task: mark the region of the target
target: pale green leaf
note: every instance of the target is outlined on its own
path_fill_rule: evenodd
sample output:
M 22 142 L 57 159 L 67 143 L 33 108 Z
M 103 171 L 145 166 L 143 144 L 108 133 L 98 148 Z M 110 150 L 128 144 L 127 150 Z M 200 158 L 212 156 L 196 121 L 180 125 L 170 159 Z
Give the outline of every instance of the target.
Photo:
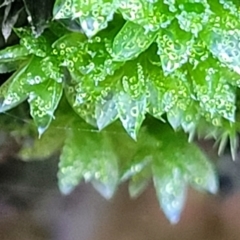
M 67 193 L 71 191 L 80 181 L 83 177 L 87 181 L 92 181 L 93 185 L 104 197 L 108 198 L 112 197 L 116 189 L 118 181 L 118 166 L 117 157 L 112 148 L 110 139 L 106 132 L 97 133 L 93 131 L 88 127 L 82 130 L 80 125 L 80 131 L 74 128 L 70 131 L 64 147 L 59 166 L 60 167 L 58 175 L 60 188 L 62 192 Z
M 140 196 L 149 185 L 151 178 L 152 172 L 151 174 L 151 169 L 150 167 L 146 167 L 141 171 L 137 173 L 130 179 L 128 188 L 129 194 L 131 198 L 136 198 Z

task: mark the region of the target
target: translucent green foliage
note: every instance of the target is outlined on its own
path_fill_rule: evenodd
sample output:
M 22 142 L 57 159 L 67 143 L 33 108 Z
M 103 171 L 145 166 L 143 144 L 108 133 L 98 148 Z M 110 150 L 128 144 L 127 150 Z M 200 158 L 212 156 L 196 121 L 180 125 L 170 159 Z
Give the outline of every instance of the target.
M 216 193 L 218 187 L 217 182 L 216 176 L 212 165 L 208 160 L 206 156 L 192 143 L 188 142 L 185 135 L 180 132 L 175 132 L 173 131 L 165 125 L 166 128 L 162 128 L 162 130 L 155 136 L 159 135 L 160 136 L 156 139 L 160 139 L 162 146 L 162 152 L 159 157 L 159 159 L 162 153 L 162 158 L 167 162 L 175 161 L 176 166 L 179 166 L 183 174 L 185 179 L 189 182 L 195 187 L 201 189 L 206 190 L 212 193 Z M 173 139 L 178 139 L 177 145 L 175 145 Z M 173 151 L 172 149 L 176 149 Z
M 19 67 L 22 58 L 26 60 L 34 55 L 32 62 L 28 68 L 27 83 L 32 84 L 39 84 L 50 79 L 60 83 L 64 84 L 66 96 L 71 106 L 82 118 L 95 127 L 102 129 L 119 118 L 125 128 L 132 138 L 136 139 L 141 125 L 147 113 L 161 120 L 165 117 L 174 129 L 181 128 L 193 137 L 202 119 L 220 128 L 225 120 L 234 122 L 236 109 L 235 103 L 236 95 L 236 89 L 240 84 L 237 61 L 234 54 L 238 51 L 236 46 L 238 33 L 234 28 L 238 26 L 237 15 L 227 11 L 233 7 L 223 7 L 223 3 L 190 0 L 186 1 L 136 1 L 108 1 L 97 2 L 57 1 L 54 10 L 55 18 L 72 21 L 78 24 L 79 18 L 88 16 L 87 11 L 91 16 L 93 9 L 96 15 L 104 15 L 103 8 L 111 6 L 111 11 L 118 11 L 119 15 L 109 22 L 107 30 L 96 31 L 91 39 L 87 39 L 83 33 L 77 32 L 71 32 L 55 22 L 38 38 L 32 37 L 30 30 L 25 28 L 15 29 L 21 39 L 19 46 L 4 50 L 0 54 L 0 72 L 8 72 Z M 190 21 L 190 25 L 183 26 L 185 20 Z M 191 17 L 184 20 L 186 14 Z M 223 55 L 219 49 L 225 49 Z M 71 15 L 69 19 L 68 10 Z
M 151 170 L 152 156 L 152 152 L 147 148 L 139 149 L 139 145 L 140 147 L 141 145 L 140 141 L 144 140 L 141 138 L 139 139 L 138 139 L 138 143 L 128 143 L 127 139 L 123 142 L 126 143 L 127 141 L 127 147 L 124 147 L 128 150 L 128 154 L 129 158 L 123 162 L 125 163 L 121 165 L 121 181 L 124 181 L 129 180 L 129 193 L 132 198 L 135 198 L 139 196 L 145 189 L 149 184 L 152 174 Z M 129 150 L 129 146 L 133 145 Z
M 116 189 L 118 181 L 118 168 L 117 157 L 111 145 L 112 144 L 108 135 L 105 131 L 100 133 L 92 131 L 88 126 L 84 131 L 79 131 L 74 127 L 78 126 L 76 125 L 69 131 L 65 146 L 64 146 L 59 165 L 60 169 L 58 174 L 60 190 L 64 193 L 69 193 L 74 187 L 78 185 L 82 178 L 86 181 L 91 181 L 96 189 L 106 198 L 111 198 L 113 195 Z
M 214 172 L 213 167 L 197 147 L 187 141 L 186 137 L 181 133 L 176 133 L 166 126 L 159 129 L 159 133 L 152 127 L 151 134 L 155 139 L 149 139 L 148 143 L 149 148 L 152 148 L 153 156 L 153 165 L 152 163 L 153 178 L 160 204 L 164 212 L 171 222 L 175 223 L 179 220 L 180 214 L 183 208 L 186 196 L 186 183 L 190 183 L 196 188 L 207 190 L 212 193 L 216 193 L 218 187 L 216 176 Z
M 175 132 L 166 124 L 160 124 L 155 120 L 148 119 L 146 126 L 141 129 L 138 140 L 133 148 L 133 143 L 128 143 L 126 140 L 122 141 L 129 157 L 120 164 L 121 177 L 121 181 L 125 181 L 129 179 L 129 192 L 132 197 L 137 197 L 148 185 L 149 181 L 152 176 L 159 201 L 159 202 L 166 216 L 172 223 L 176 223 L 179 219 L 186 200 L 187 189 L 188 183 L 198 189 L 208 191 L 211 193 L 216 193 L 218 186 L 217 178 L 213 166 L 202 152 L 193 143 L 189 143 L 186 136 L 181 132 Z M 123 137 L 119 134 L 118 139 Z M 117 141 L 115 136 L 114 141 Z M 124 143 L 128 146 L 127 148 Z
M 135 58 L 136 57 L 148 48 L 154 40 L 156 36 L 156 32 L 147 32 L 142 26 L 129 21 L 128 21 L 119 32 L 115 38 L 114 38 L 112 50 L 112 55 L 114 60 L 117 61 L 124 61 Z

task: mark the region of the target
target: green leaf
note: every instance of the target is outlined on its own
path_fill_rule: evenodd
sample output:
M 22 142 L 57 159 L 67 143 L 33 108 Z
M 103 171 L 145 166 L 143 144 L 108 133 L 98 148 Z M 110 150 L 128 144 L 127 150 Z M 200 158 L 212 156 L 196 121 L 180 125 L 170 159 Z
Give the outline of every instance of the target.
M 130 196 L 133 198 L 137 197 L 145 190 L 149 183 L 152 175 L 151 170 L 152 156 L 152 152 L 146 147 L 141 145 L 142 143 L 145 139 L 141 139 L 141 136 L 139 140 L 136 144 L 136 142 L 132 143 L 127 143 L 127 147 L 123 147 L 125 149 L 129 148 L 129 145 L 134 145 L 135 148 L 127 149 L 129 158 L 125 160 L 121 166 L 121 181 L 125 181 L 129 180 L 129 188 L 128 186 Z M 139 148 L 136 152 L 135 147 L 136 148 Z M 128 142 L 125 139 L 124 143 Z M 135 154 L 131 157 L 132 153 Z
M 176 21 L 174 21 L 168 28 L 161 31 L 159 33 L 156 41 L 158 46 L 158 54 L 161 60 L 161 63 L 164 74 L 167 75 L 173 72 L 177 69 L 182 67 L 182 65 L 186 63 L 188 60 L 193 43 L 194 42 L 193 35 L 189 33 L 187 33 L 179 28 Z
M 60 188 L 63 193 L 69 193 L 81 180 L 83 178 L 87 181 L 91 181 L 96 189 L 106 198 L 111 198 L 115 192 L 118 182 L 118 166 L 117 157 L 112 148 L 112 144 L 108 135 L 105 131 L 100 133 L 92 131 L 89 127 L 81 130 L 81 126 L 77 125 L 80 127 L 80 131 L 74 128 L 70 131 L 60 159 L 58 178 L 59 178 L 59 184 Z
M 72 2 L 74 1 L 70 0 L 56 0 L 54 5 L 53 12 L 53 16 L 55 19 L 59 19 L 64 18 L 62 19 L 72 18 L 72 4 L 73 6 Z
M 150 182 L 152 173 L 150 167 L 146 167 L 141 171 L 137 173 L 130 179 L 129 186 L 128 188 L 129 192 L 131 198 L 136 198 L 140 196 L 148 186 Z
M 175 132 L 166 124 L 159 124 L 155 119 L 148 122 L 146 131 L 140 136 L 141 142 L 140 149 L 145 149 L 152 157 L 152 173 L 155 186 L 160 204 L 165 214 L 172 223 L 176 223 L 179 219 L 182 209 L 183 209 L 186 196 L 186 185 L 189 183 L 198 189 L 208 191 L 212 193 L 216 193 L 218 188 L 218 184 L 216 175 L 213 166 L 203 153 L 192 143 L 188 143 L 186 135 L 181 132 Z
M 0 63 L 12 62 L 21 60 L 25 60 L 26 58 L 29 54 L 28 50 L 23 46 L 19 45 L 13 45 L 15 46 L 8 47 L 0 51 Z
M 0 112 L 4 112 L 15 107 L 27 99 L 28 95 L 26 89 L 24 88 L 23 77 L 26 73 L 29 63 L 28 64 L 14 73 L 0 88 Z
M 180 13 L 175 17 L 179 20 L 178 21 L 180 28 L 188 32 L 190 32 L 196 37 L 198 36 L 199 32 L 203 30 L 209 22 L 210 18 L 212 14 L 212 10 L 210 5 L 207 0 L 203 0 L 199 2 L 191 1 L 187 1 L 182 4 L 179 4 L 178 7 L 180 11 Z
M 201 39 L 202 38 L 197 38 L 193 43 L 191 48 L 189 58 L 189 63 L 194 66 L 192 67 L 195 69 L 198 64 L 204 61 L 209 57 L 210 53 L 207 48 L 207 46 L 206 42 Z M 204 39 L 204 36 L 201 37 Z
M 0 63 L 0 74 L 13 72 L 14 71 L 18 69 L 23 63 L 23 61 L 21 60 L 17 61 L 11 62 Z
M 168 161 L 170 159 L 166 159 L 156 158 L 152 168 L 154 185 L 156 190 L 160 205 L 164 212 L 166 216 L 172 224 L 176 223 L 179 221 L 182 210 L 185 204 L 186 198 L 186 183 L 183 175 L 181 171 L 178 166 Z
M 50 79 L 50 80 L 36 86 L 33 91 L 30 92 L 28 101 L 30 105 L 30 113 L 33 118 L 38 130 L 40 136 L 44 133 L 49 126 L 51 122 L 54 117 L 54 113 L 58 105 L 62 95 L 62 91 L 63 89 L 62 84 Z
M 112 49 L 112 56 L 115 61 L 126 61 L 135 58 L 149 47 L 155 39 L 156 35 L 156 32 L 148 32 L 141 26 L 132 22 L 128 21 L 118 33 L 114 39 Z
M 137 139 L 137 135 L 144 120 L 147 107 L 146 97 L 142 97 L 142 98 L 137 100 L 133 100 L 129 95 L 123 92 L 120 92 L 117 97 L 116 104 L 118 112 L 119 118 L 121 121 L 123 126 L 129 135 L 135 140 Z
M 161 147 L 162 151 L 160 156 L 167 162 L 175 162 L 176 166 L 179 166 L 184 177 L 184 178 L 196 188 L 208 191 L 212 193 L 216 193 L 218 188 L 218 184 L 213 166 L 208 159 L 200 150 L 197 146 L 192 143 L 188 142 L 185 135 L 180 132 L 176 132 L 176 133 L 167 127 L 162 129 L 161 134 L 159 134 L 160 141 L 163 143 Z M 177 146 L 175 143 L 177 139 Z
M 59 83 L 63 82 L 64 76 L 63 69 L 58 65 L 60 65 L 56 58 L 52 56 L 50 56 L 41 60 L 40 64 L 41 70 L 38 72 L 44 73 L 44 75 L 48 78 L 52 79 Z M 42 73 L 41 75 L 43 75 Z
M 151 164 L 152 160 L 152 154 L 150 150 L 149 152 L 149 149 L 145 147 L 144 149 L 143 147 L 138 150 L 132 158 L 125 161 L 123 166 L 122 167 L 121 181 L 125 181 L 131 178 L 140 173 Z M 139 143 L 138 141 L 137 146 L 142 146 Z M 142 140 L 141 138 L 140 142 Z
M 232 122 L 236 121 L 235 120 L 235 116 L 236 106 L 235 107 L 236 96 L 235 94 L 236 88 L 229 83 L 229 77 L 226 73 L 227 69 L 223 68 L 214 58 L 209 58 L 208 61 L 203 62 L 195 69 L 191 73 L 196 98 L 199 102 L 200 110 L 202 116 L 204 116 L 206 120 L 210 122 L 216 126 L 222 126 L 222 117 Z
M 239 43 L 240 35 L 240 30 L 236 29 L 232 30 L 228 30 L 228 31 L 220 29 L 213 29 L 210 34 L 209 38 L 208 47 L 211 53 L 223 63 L 231 69 L 233 69 L 236 73 L 240 74 L 240 68 L 239 64 L 240 58 L 240 48 L 238 44 Z
M 95 127 L 101 129 L 105 127 L 117 119 L 118 115 L 114 97 L 115 93 L 113 91 L 113 87 L 114 81 L 110 82 L 108 81 L 114 79 L 109 78 L 108 80 L 100 82 L 99 86 L 96 86 L 92 79 L 87 76 L 82 76 L 82 78 L 78 77 L 74 77 L 66 81 L 65 88 L 66 92 L 66 96 L 70 104 L 77 114 L 81 117 L 88 123 Z

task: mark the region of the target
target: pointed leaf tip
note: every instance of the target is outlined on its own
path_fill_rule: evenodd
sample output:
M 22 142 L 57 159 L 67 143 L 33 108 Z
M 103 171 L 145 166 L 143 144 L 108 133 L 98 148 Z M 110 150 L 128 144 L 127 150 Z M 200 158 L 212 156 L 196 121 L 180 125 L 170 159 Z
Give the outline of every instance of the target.
M 114 194 L 116 189 L 116 185 L 111 183 L 103 183 L 99 181 L 96 180 L 92 180 L 91 182 L 93 186 L 104 198 L 108 200 L 112 198 Z
M 59 183 L 59 188 L 62 194 L 64 195 L 68 195 L 72 193 L 75 188 L 75 186 L 67 184 L 63 185 L 65 184 Z

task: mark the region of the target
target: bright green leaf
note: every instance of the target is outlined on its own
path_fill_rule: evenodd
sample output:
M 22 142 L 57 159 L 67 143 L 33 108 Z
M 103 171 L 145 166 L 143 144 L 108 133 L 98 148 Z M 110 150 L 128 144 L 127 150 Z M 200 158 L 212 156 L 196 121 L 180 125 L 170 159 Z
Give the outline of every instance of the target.
M 50 79 L 50 80 L 36 86 L 32 92 L 30 92 L 28 101 L 30 105 L 30 111 L 31 115 L 33 118 L 38 130 L 40 136 L 42 135 L 44 131 L 48 128 L 51 122 L 54 117 L 54 113 L 58 105 L 62 95 L 62 91 L 63 89 L 62 84 Z
M 187 62 L 188 60 L 193 43 L 194 42 L 193 35 L 189 33 L 187 33 L 179 28 L 176 21 L 174 21 L 170 26 L 170 27 L 159 32 L 158 36 L 156 41 L 158 46 L 158 54 L 161 60 L 162 69 L 163 69 L 165 75 L 167 75 L 173 72 Z
M 135 58 L 149 47 L 155 39 L 156 35 L 156 32 L 148 32 L 141 26 L 132 22 L 128 21 L 118 33 L 116 37 L 114 38 L 112 50 L 112 56 L 115 61 L 126 61 Z

